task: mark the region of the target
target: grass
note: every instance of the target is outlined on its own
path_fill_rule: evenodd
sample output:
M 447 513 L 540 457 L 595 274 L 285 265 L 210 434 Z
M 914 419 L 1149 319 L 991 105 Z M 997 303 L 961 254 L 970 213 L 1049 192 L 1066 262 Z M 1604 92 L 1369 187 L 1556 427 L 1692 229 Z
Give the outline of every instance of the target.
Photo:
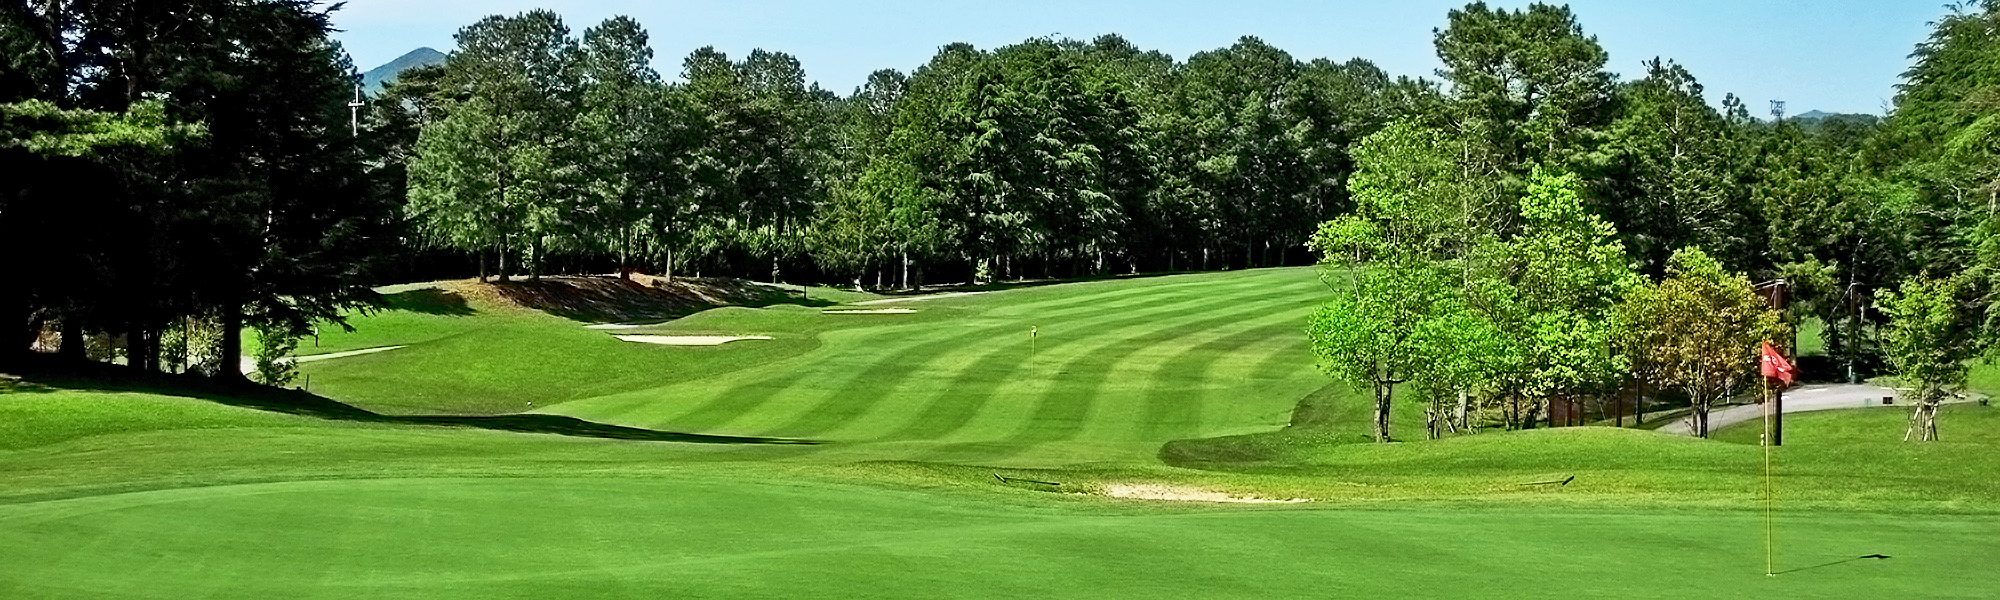
M 1025 465 L 1147 460 L 1168 440 L 1265 430 L 1284 425 L 1298 399 L 1325 384 L 1304 349 L 1303 318 L 1326 294 L 1312 269 L 1278 269 L 1040 286 L 900 304 L 919 312 L 899 315 L 829 315 L 812 306 L 726 307 L 629 333 L 684 335 L 767 335 L 776 339 L 697 348 L 634 344 L 565 318 L 473 305 L 473 314 L 450 316 L 393 312 L 355 318 L 353 334 L 322 334 L 321 346 L 332 350 L 404 344 L 399 350 L 301 365 L 315 392 L 385 413 L 491 414 L 532 411 L 634 427 L 721 435 L 808 438 L 833 442 L 812 452 L 831 460 L 904 459 Z
M 716 309 L 635 333 L 769 334 L 778 339 L 693 349 L 623 343 L 571 319 L 438 294 L 398 295 L 401 309 L 356 318 L 357 332 L 322 335 L 324 351 L 404 344 L 404 350 L 302 364 L 316 391 L 385 416 L 299 393 L 203 387 L 170 380 L 35 376 L 0 388 L 0 598 L 301 597 L 550 598 L 619 597 L 1439 597 L 1980 597 L 1999 587 L 2000 527 L 2000 408 L 1950 406 L 1940 420 L 1944 443 L 1901 444 L 1901 409 L 1837 411 L 1791 417 L 1781 458 L 1783 514 L 1780 577 L 1763 576 L 1754 424 L 1722 430 L 1715 441 L 1606 427 L 1477 434 L 1432 442 L 1367 444 L 1367 400 L 1315 373 L 1305 354 L 1301 318 L 1326 294 L 1309 269 L 1284 269 L 1038 286 L 904 304 L 917 314 L 836 316 L 805 306 Z M 812 438 L 824 445 L 696 444 L 560 435 L 579 431 L 488 426 L 520 418 L 545 425 L 570 416 L 647 431 Z M 1119 483 L 1155 483 L 1314 503 L 1234 506 L 1107 499 L 1098 492 Z M 1403 402 L 1393 415 L 1400 438 L 1421 436 L 1421 407 Z M 995 474 L 1054 483 L 1001 482 Z

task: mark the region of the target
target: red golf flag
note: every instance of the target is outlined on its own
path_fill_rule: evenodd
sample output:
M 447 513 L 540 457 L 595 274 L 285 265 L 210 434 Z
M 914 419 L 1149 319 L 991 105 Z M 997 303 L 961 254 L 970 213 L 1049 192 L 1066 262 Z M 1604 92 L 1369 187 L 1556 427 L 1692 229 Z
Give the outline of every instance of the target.
M 1767 378 L 1777 379 L 1785 386 L 1791 385 L 1794 381 L 1798 370 L 1766 340 L 1761 347 L 1761 357 L 1762 375 Z

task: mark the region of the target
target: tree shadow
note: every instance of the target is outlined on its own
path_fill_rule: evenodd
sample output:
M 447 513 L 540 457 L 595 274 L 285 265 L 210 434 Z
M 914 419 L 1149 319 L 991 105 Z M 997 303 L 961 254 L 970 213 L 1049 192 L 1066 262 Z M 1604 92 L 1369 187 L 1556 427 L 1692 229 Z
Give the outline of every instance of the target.
M 576 321 L 629 323 L 674 319 L 719 306 L 739 306 L 760 307 L 781 304 L 796 304 L 808 306 L 832 306 L 832 301 L 800 298 L 797 291 L 783 287 L 723 278 L 661 280 L 641 277 L 630 280 L 613 277 L 563 276 L 492 284 L 492 289 L 508 301 L 518 305 Z
M 430 415 L 414 416 L 384 415 L 299 390 L 281 389 L 243 381 L 220 381 L 201 376 L 138 372 L 125 366 L 100 363 L 75 363 L 52 356 L 30 355 L 16 358 L 6 369 L 19 379 L 6 385 L 26 391 L 51 391 L 61 389 L 147 393 L 198 399 L 231 406 L 341 421 L 456 427 L 609 439 L 724 444 L 814 445 L 821 442 L 798 439 L 697 434 L 654 430 L 598 423 L 559 415 L 525 414 L 486 416 Z
M 476 312 L 468 304 L 464 297 L 454 292 L 435 288 L 426 288 L 384 295 L 382 308 L 386 310 L 395 310 L 446 316 L 469 316 Z
M 958 284 L 937 284 L 927 285 L 919 289 L 899 290 L 872 290 L 878 294 L 889 297 L 921 296 L 945 293 L 1001 291 L 1073 283 L 1116 280 L 1145 279 L 1160 277 L 1201 273 L 1220 273 L 1228 271 L 1162 271 L 1152 272 L 1121 274 L 1087 275 L 1064 278 L 1024 279 L 992 282 L 979 284 L 964 283 Z

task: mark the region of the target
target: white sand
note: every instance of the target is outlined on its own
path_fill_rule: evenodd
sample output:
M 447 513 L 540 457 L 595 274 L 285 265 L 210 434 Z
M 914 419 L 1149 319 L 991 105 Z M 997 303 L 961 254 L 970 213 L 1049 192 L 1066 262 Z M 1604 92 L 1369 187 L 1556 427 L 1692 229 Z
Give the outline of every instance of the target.
M 620 335 L 615 337 L 623 341 L 678 346 L 714 346 L 737 340 L 769 340 L 774 338 L 767 336 L 676 336 L 654 335 Z
M 838 310 L 823 310 L 823 314 L 908 314 L 918 312 L 912 309 L 900 308 L 891 308 L 887 309 Z
M 976 291 L 974 292 L 961 292 L 909 297 L 893 298 L 889 298 L 859 302 L 853 303 L 856 305 L 872 305 L 938 299 L 983 294 L 988 293 L 983 291 Z
M 1105 486 L 1105 493 L 1111 497 L 1133 499 L 1194 502 L 1245 503 L 1301 503 L 1310 501 L 1303 498 L 1281 499 L 1268 499 L 1249 496 L 1237 496 L 1217 491 L 1190 487 L 1155 484 L 1114 484 Z
M 401 348 L 406 346 L 398 345 L 339 352 L 285 357 L 279 358 L 277 362 L 309 362 L 349 357 L 387 351 Z M 241 359 L 241 371 L 247 374 L 255 371 L 255 358 L 246 356 Z

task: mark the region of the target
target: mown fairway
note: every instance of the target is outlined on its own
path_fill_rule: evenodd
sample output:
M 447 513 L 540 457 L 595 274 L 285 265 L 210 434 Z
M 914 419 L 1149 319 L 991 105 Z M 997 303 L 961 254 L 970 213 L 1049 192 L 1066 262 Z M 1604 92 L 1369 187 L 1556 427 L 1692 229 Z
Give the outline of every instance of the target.
M 839 460 L 868 458 L 1046 466 L 1087 462 L 1149 462 L 1162 443 L 1175 439 L 1265 431 L 1285 425 L 1298 399 L 1326 385 L 1305 348 L 1303 318 L 1328 292 L 1312 268 L 1295 268 L 1078 283 L 860 307 L 912 309 L 910 314 L 829 314 L 802 306 L 717 310 L 657 327 L 610 331 L 585 329 L 582 323 L 541 315 L 483 312 L 462 316 L 389 314 L 356 320 L 357 334 L 322 336 L 325 349 L 408 344 L 395 352 L 306 364 L 316 392 L 386 410 L 533 410 L 622 425 L 695 433 L 800 438 L 832 442 L 802 453 Z M 778 339 L 734 342 L 718 347 L 663 347 L 619 341 L 610 334 L 767 335 Z M 374 331 L 400 320 L 422 320 L 406 337 Z
M 26 383 L 0 391 L 0 598 L 378 597 L 393 598 L 925 597 L 1190 598 L 1225 597 L 1982 597 L 1999 588 L 2000 495 L 2000 410 L 1966 404 L 1945 411 L 1942 444 L 1897 443 L 1907 413 L 1895 408 L 1808 414 L 1788 423 L 1779 578 L 1763 576 L 1754 431 L 1745 425 L 1704 441 L 1644 431 L 1584 428 L 1484 434 L 1436 442 L 1358 445 L 1366 400 L 1333 387 L 1312 369 L 1298 322 L 1326 293 L 1311 270 L 1287 269 L 1063 284 L 902 303 L 913 314 L 829 315 L 807 306 L 719 309 L 658 326 L 609 332 L 550 315 L 427 294 L 398 296 L 401 309 L 356 319 L 357 333 L 322 335 L 318 352 L 406 344 L 402 350 L 303 364 L 317 392 L 386 412 L 484 414 L 531 410 L 675 431 L 822 439 L 816 446 L 642 442 L 311 418 L 217 404 L 221 395 L 168 387 L 113 393 Z M 1109 499 L 1102 494 L 1119 483 L 1150 483 L 1312 503 L 1240 505 Z M 665 347 L 617 341 L 611 333 L 768 335 L 776 339 L 705 347 Z M 1315 425 L 1276 432 L 1305 397 Z M 1403 438 L 1421 436 L 1413 405 L 1398 411 Z M 1568 487 L 1521 484 L 1575 474 Z M 997 481 L 995 472 L 1062 485 Z

